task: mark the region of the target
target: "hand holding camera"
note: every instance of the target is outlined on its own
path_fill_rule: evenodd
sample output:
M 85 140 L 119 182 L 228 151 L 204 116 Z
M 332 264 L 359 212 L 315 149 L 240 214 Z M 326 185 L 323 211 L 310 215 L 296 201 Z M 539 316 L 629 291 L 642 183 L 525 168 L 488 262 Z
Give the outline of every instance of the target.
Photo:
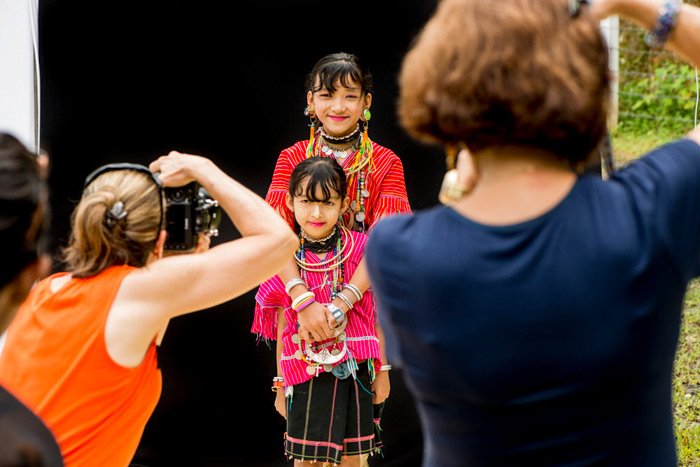
M 221 217 L 221 212 L 218 202 L 210 196 L 208 192 L 196 182 L 192 182 L 184 186 L 165 188 L 164 191 L 167 205 L 166 210 L 166 227 L 167 235 L 164 250 L 169 251 L 191 251 L 196 249 L 200 235 L 217 236 Z
M 167 235 L 165 247 L 165 251 L 189 252 L 196 249 L 201 236 L 217 236 L 221 217 L 221 211 L 218 201 L 212 198 L 204 187 L 196 181 L 198 168 L 211 164 L 209 160 L 199 156 L 190 155 L 171 151 L 168 156 L 162 156 L 150 165 L 151 170 L 159 173 L 159 178 L 163 184 L 166 201 L 166 227 Z

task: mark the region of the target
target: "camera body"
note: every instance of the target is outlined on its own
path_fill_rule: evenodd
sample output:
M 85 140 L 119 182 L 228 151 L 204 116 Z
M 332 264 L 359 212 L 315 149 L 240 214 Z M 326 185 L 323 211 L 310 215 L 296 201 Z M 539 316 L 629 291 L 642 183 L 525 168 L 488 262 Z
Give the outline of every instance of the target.
M 166 229 L 167 235 L 164 250 L 169 251 L 186 252 L 194 250 L 200 233 L 204 233 L 214 236 L 218 236 L 218 229 L 221 219 L 221 209 L 217 201 L 211 197 L 207 191 L 195 181 L 180 187 L 164 187 L 164 192 L 166 200 Z

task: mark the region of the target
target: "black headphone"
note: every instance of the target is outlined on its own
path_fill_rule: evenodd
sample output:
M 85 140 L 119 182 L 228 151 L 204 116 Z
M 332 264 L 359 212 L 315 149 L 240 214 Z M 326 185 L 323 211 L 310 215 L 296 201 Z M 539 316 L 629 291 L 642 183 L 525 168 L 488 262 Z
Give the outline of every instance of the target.
M 160 200 L 160 211 L 159 224 L 157 232 L 158 237 L 162 228 L 165 215 L 163 208 L 164 200 L 164 193 L 162 183 L 156 174 L 144 165 L 132 163 L 110 163 L 102 166 L 96 169 L 87 176 L 84 183 L 84 189 L 93 182 L 96 178 L 105 173 L 110 171 L 131 170 L 146 174 L 147 174 L 154 183 L 158 189 Z

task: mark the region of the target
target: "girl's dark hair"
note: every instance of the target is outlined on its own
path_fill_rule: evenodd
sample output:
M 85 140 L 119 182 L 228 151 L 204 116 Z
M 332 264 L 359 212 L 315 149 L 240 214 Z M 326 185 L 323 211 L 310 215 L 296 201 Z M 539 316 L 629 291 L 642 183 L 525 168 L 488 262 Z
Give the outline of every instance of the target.
M 359 61 L 358 57 L 352 54 L 342 52 L 327 55 L 322 58 L 316 63 L 311 71 L 307 76 L 306 83 L 306 87 L 307 91 L 316 92 L 324 88 L 333 93 L 336 89 L 335 85 L 339 82 L 342 86 L 349 87 L 352 81 L 360 86 L 363 95 L 373 92 L 372 74 Z
M 35 156 L 15 137 L 6 133 L 0 133 L 0 243 L 4 250 L 2 264 L 0 268 L 0 288 L 12 281 L 20 271 L 37 258 L 42 225 L 42 205 L 44 201 L 44 182 Z
M 331 195 L 331 190 L 337 192 L 341 200 L 346 197 L 347 187 L 347 181 L 346 176 L 342 168 L 334 158 L 319 156 L 315 156 L 306 159 L 299 163 L 292 172 L 289 184 L 289 192 L 292 197 L 304 196 L 311 201 L 318 202 L 324 202 L 330 199 Z M 302 190 L 301 183 L 306 177 L 310 177 L 304 193 Z M 322 195 L 320 199 L 316 196 L 317 192 L 318 187 Z

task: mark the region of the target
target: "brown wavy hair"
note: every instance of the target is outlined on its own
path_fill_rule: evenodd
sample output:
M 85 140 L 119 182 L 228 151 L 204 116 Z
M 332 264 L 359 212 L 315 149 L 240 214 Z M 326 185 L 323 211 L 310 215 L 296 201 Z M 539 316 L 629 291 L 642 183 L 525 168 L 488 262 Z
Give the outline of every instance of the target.
M 405 130 L 414 137 L 431 142 L 464 143 L 473 152 L 496 146 L 534 147 L 552 152 L 573 165 L 586 160 L 605 134 L 609 102 L 609 83 L 608 52 L 598 22 L 589 15 L 585 4 L 577 16 L 570 15 L 567 0 L 538 0 L 536 7 L 531 0 L 442 0 L 404 59 L 400 73 L 399 120 Z
M 63 251 L 68 270 L 76 277 L 90 277 L 113 265 L 129 265 L 140 267 L 145 265 L 154 247 L 165 206 L 161 205 L 162 200 L 159 188 L 148 174 L 126 169 L 106 172 L 99 176 L 84 189 L 82 198 L 73 213 L 71 220 L 72 229 L 68 246 Z M 115 222 L 108 222 L 107 214 L 119 200 L 123 203 L 127 214 L 124 218 Z

